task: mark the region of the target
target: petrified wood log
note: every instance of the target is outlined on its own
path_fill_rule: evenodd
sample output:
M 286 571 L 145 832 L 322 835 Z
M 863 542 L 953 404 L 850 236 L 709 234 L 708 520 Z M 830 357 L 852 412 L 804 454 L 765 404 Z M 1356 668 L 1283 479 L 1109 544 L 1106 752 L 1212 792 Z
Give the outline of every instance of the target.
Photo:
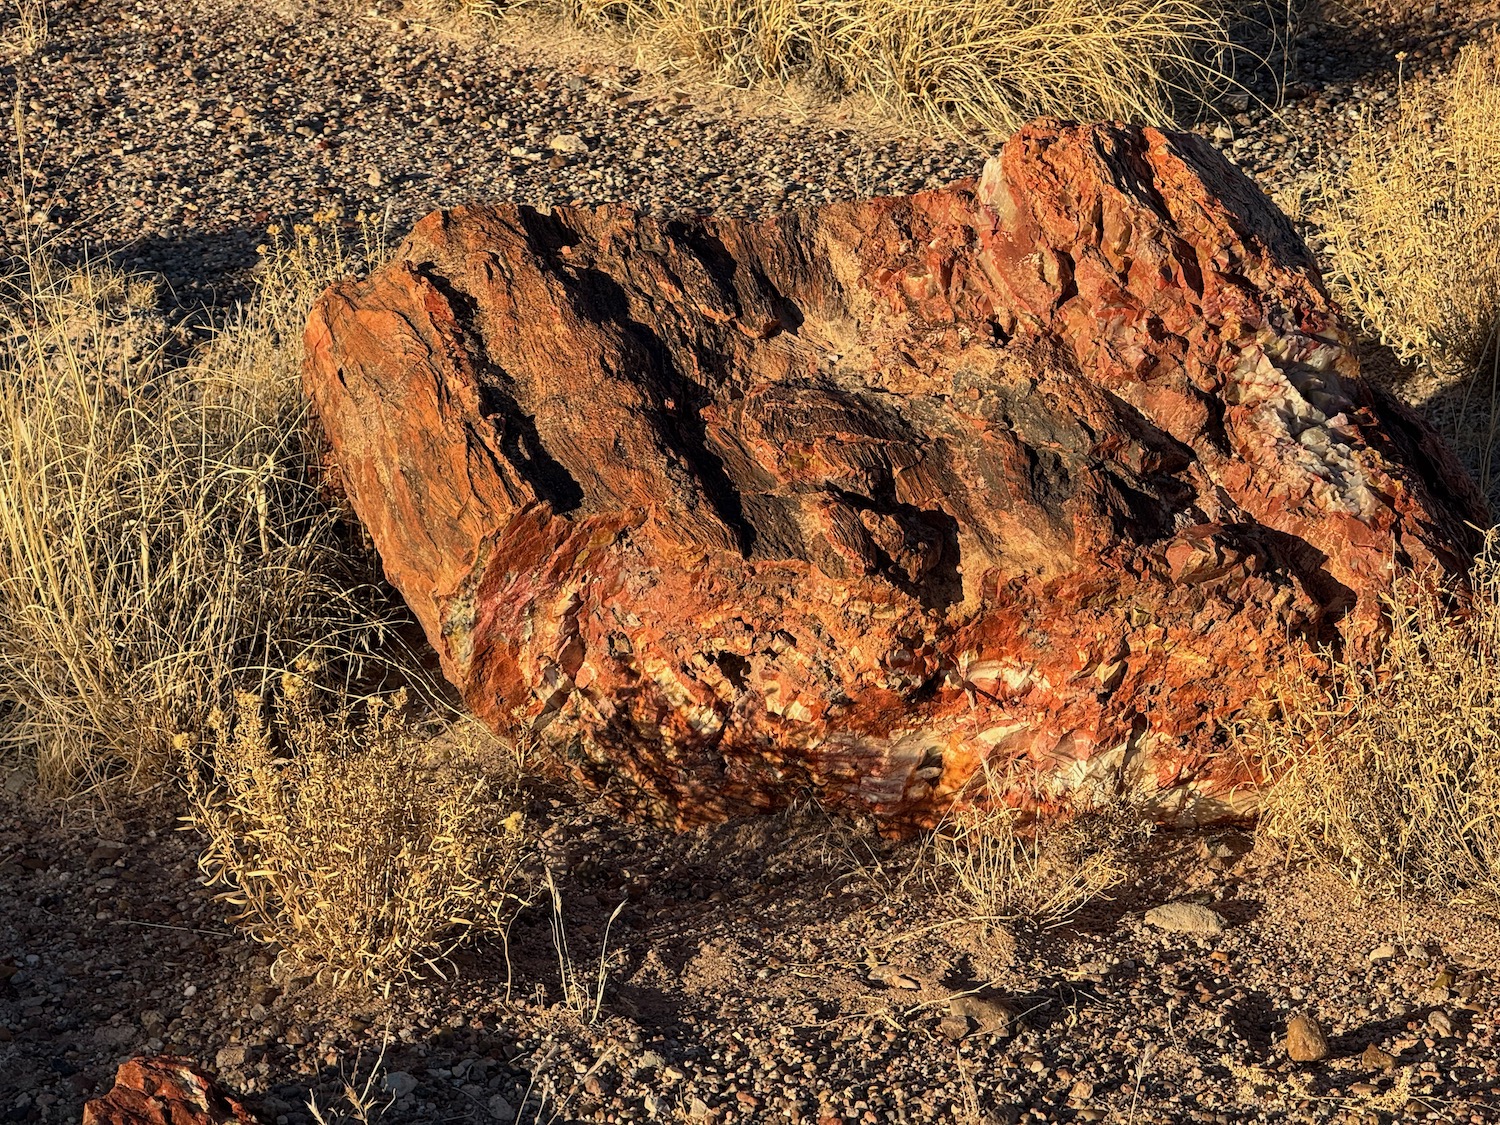
M 1205 141 L 1147 129 L 1037 123 L 1018 132 L 978 180 L 912 196 L 841 203 L 762 221 L 658 221 L 626 208 L 469 207 L 429 215 L 374 277 L 333 287 L 308 324 L 305 377 L 350 500 L 469 707 L 500 730 L 537 730 L 610 794 L 685 824 L 776 806 L 802 793 L 871 812 L 894 828 L 932 822 L 987 762 L 1010 800 L 1049 809 L 1121 793 L 1165 817 L 1206 818 L 1244 809 L 1247 769 L 1224 737 L 1278 669 L 1311 660 L 1320 645 L 1370 651 L 1382 633 L 1379 599 L 1398 567 L 1461 576 L 1485 518 L 1482 500 L 1427 426 L 1362 382 L 1348 331 L 1290 223 Z

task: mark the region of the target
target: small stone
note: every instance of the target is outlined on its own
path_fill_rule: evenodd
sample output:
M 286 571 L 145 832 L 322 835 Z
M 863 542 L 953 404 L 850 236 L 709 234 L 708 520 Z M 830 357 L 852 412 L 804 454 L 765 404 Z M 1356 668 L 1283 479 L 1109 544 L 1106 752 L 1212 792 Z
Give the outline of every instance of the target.
M 227 1046 L 220 1049 L 215 1056 L 215 1067 L 219 1072 L 242 1068 L 246 1061 L 247 1052 L 245 1046 Z
M 1223 917 L 1208 907 L 1192 903 L 1174 902 L 1155 907 L 1146 912 L 1145 919 L 1147 923 L 1169 932 L 1192 934 L 1203 936 L 1216 936 L 1223 932 L 1225 925 Z
M 495 1094 L 488 1099 L 487 1108 L 491 1117 L 500 1122 L 507 1123 L 514 1121 L 517 1115 L 516 1111 L 509 1101 L 500 1094 Z
M 1435 1034 L 1442 1037 L 1447 1037 L 1453 1035 L 1454 1027 L 1451 1017 L 1446 1013 L 1440 1010 L 1435 1010 L 1428 1017 L 1428 1024 Z
M 171 1122 L 175 1125 L 255 1125 L 256 1119 L 231 1095 L 217 1086 L 212 1077 L 188 1061 L 178 1058 L 158 1057 L 133 1059 L 119 1067 L 113 1088 L 103 1097 L 90 1101 L 84 1106 L 82 1118 L 84 1125 L 126 1125 L 148 1121 Z
M 972 1019 L 983 1033 L 998 1034 L 1007 1033 L 1016 1017 L 1015 1009 L 1001 997 L 981 993 L 954 997 L 948 1003 L 952 1014 Z
M 1298 1015 L 1288 1022 L 1286 1037 L 1286 1049 L 1289 1057 L 1295 1062 L 1314 1062 L 1325 1058 L 1329 1052 L 1329 1045 L 1325 1034 L 1319 1025 L 1310 1016 Z
M 589 151 L 587 143 L 577 133 L 564 133 L 553 136 L 547 144 L 554 152 L 565 155 L 580 155 L 585 154 Z
M 938 1033 L 950 1041 L 957 1042 L 965 1038 L 970 1033 L 970 1022 L 967 1016 L 949 1014 L 941 1019 L 937 1027 Z
M 689 1116 L 695 1119 L 703 1119 L 708 1117 L 710 1110 L 706 1102 L 700 1097 L 694 1096 L 689 1103 L 688 1112 Z
M 1356 1082 L 1350 1086 L 1350 1092 L 1360 1096 L 1370 1096 L 1376 1093 L 1378 1088 L 1375 1084 L 1367 1082 Z
M 383 1085 L 386 1091 L 396 1098 L 407 1096 L 415 1091 L 418 1084 L 416 1079 L 409 1073 L 402 1071 L 396 1071 L 386 1075 L 383 1081 Z
M 1377 964 L 1394 959 L 1397 953 L 1396 947 L 1390 943 L 1384 943 L 1377 946 L 1368 953 L 1367 959 L 1370 964 Z
M 635 1064 L 637 1071 L 654 1070 L 659 1070 L 666 1066 L 666 1059 L 659 1053 L 652 1050 L 642 1051 L 636 1058 Z
M 1368 1068 L 1376 1070 L 1390 1070 L 1395 1064 L 1395 1056 L 1374 1044 L 1369 1044 L 1361 1055 L 1361 1063 Z
M 883 985 L 889 988 L 905 990 L 918 990 L 921 986 L 917 980 L 891 965 L 878 965 L 871 970 L 868 978 L 870 982 Z
M 614 1093 L 614 1087 L 607 1077 L 598 1073 L 594 1073 L 587 1076 L 584 1082 L 584 1088 L 587 1093 L 596 1098 L 602 1098 L 610 1096 Z
M 383 178 L 381 172 L 377 169 L 371 168 L 365 180 L 370 188 L 380 188 L 383 184 Z
M 111 844 L 99 844 L 90 854 L 88 863 L 91 868 L 98 869 L 113 866 L 117 860 L 124 856 L 125 850 L 122 846 Z

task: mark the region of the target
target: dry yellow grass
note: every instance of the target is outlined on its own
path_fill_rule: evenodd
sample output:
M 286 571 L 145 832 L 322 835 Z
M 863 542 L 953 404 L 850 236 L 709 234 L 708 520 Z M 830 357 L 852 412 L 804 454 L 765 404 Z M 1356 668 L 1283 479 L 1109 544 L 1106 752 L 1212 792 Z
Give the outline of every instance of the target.
M 475 928 L 500 932 L 521 904 L 519 866 L 524 835 L 512 780 L 502 785 L 483 752 L 491 739 L 471 722 L 448 729 L 441 739 L 403 715 L 403 696 L 351 702 L 340 690 L 325 694 L 307 675 L 283 675 L 270 716 L 260 696 L 240 693 L 231 714 L 217 716 L 212 769 L 190 774 L 194 797 L 190 821 L 207 840 L 199 865 L 254 938 L 277 945 L 281 958 L 338 986 L 352 984 L 386 988 L 420 972 L 442 973 L 442 961 Z
M 1042 925 L 1064 922 L 1089 903 L 1104 897 L 1127 876 L 1130 865 L 1130 847 L 1146 831 L 1140 817 L 1121 807 L 1086 811 L 1072 820 L 1055 823 L 1028 823 L 1016 810 L 1000 804 L 975 803 L 957 806 L 934 832 L 930 846 L 938 885 L 954 917 L 986 924 L 1019 921 Z
M 207 346 L 187 359 L 173 359 L 151 284 L 98 265 L 62 271 L 39 259 L 0 290 L 0 701 L 6 717 L 3 742 L 35 756 L 41 778 L 56 789 L 76 789 L 112 776 L 143 781 L 173 768 L 181 742 L 197 743 L 206 716 L 239 689 L 257 690 L 300 658 L 341 667 L 353 678 L 370 672 L 397 649 L 382 616 L 383 595 L 368 584 L 373 571 L 319 492 L 315 470 L 317 451 L 297 382 L 302 314 L 328 274 L 345 266 L 343 251 L 304 229 L 270 256 L 257 300 Z
M 1171 120 L 1173 99 L 1195 99 L 1225 84 L 1228 54 L 1227 10 L 1223 0 L 913 0 L 907 4 L 877 0 L 536 0 L 514 7 L 559 11 L 584 29 L 620 32 L 669 64 L 698 68 L 736 85 L 798 81 L 836 96 L 867 95 L 901 118 L 951 130 L 1002 136 L 1039 113 L 1084 119 Z M 471 12 L 493 12 L 493 0 L 464 0 Z
M 389 986 L 418 971 L 437 969 L 456 940 L 514 907 L 513 879 L 523 837 L 512 800 L 515 777 L 474 752 L 487 738 L 432 739 L 432 731 L 403 715 L 405 696 L 363 695 L 394 672 L 428 698 L 428 685 L 389 626 L 387 593 L 374 584 L 372 562 L 319 490 L 320 447 L 299 388 L 300 341 L 306 310 L 328 279 L 353 267 L 327 216 L 272 239 L 252 303 L 204 347 L 176 357 L 150 281 L 98 266 L 60 271 L 40 256 L 0 293 L 0 695 L 4 745 L 34 758 L 43 781 L 61 793 L 104 784 L 138 790 L 161 779 L 181 781 L 191 796 L 191 822 L 206 839 L 201 865 L 253 935 L 334 982 Z
M 1500 45 L 1465 46 L 1452 72 L 1436 82 L 1406 84 L 1393 111 L 1367 108 L 1351 142 L 1348 174 L 1328 190 L 1324 220 L 1330 238 L 1334 284 L 1375 335 L 1415 369 L 1404 395 L 1421 402 L 1494 500 L 1494 454 L 1500 425 L 1500 247 Z
M 1405 359 L 1423 362 L 1446 374 L 1471 375 L 1492 352 L 1500 309 L 1500 46 L 1465 46 L 1452 73 L 1438 83 L 1405 85 L 1392 116 L 1367 108 L 1351 143 L 1349 170 L 1332 199 L 1328 221 L 1336 272 L 1372 328 Z
M 1398 581 L 1392 605 L 1392 634 L 1381 665 L 1373 669 L 1338 665 L 1329 692 L 1302 683 L 1286 689 L 1283 717 L 1251 732 L 1252 751 L 1262 756 L 1271 784 L 1263 799 L 1261 833 L 1291 849 L 1325 858 L 1339 866 L 1357 886 L 1374 893 L 1417 893 L 1500 906 L 1500 553 L 1494 537 L 1476 567 L 1474 601 L 1468 613 L 1454 616 L 1442 597 L 1414 576 Z

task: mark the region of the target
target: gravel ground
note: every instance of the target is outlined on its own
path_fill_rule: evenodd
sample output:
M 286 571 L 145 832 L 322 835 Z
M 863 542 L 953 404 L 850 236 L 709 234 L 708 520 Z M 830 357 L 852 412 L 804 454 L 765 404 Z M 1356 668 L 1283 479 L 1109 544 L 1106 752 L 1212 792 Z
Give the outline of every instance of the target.
M 509 949 L 481 948 L 462 955 L 454 983 L 351 1004 L 323 994 L 308 980 L 272 979 L 268 955 L 232 934 L 195 878 L 189 838 L 163 830 L 159 810 L 86 828 L 48 826 L 44 812 L 12 797 L 0 809 L 0 867 L 8 907 L 0 916 L 0 1116 L 13 1121 L 67 1121 L 129 1055 L 169 1048 L 210 1062 L 230 1085 L 253 1095 L 268 1122 L 308 1123 L 307 1097 L 334 1106 L 343 1077 L 374 1080 L 386 1122 L 520 1121 L 1077 1122 L 1438 1121 L 1478 1124 L 1500 1120 L 1500 1042 L 1496 1042 L 1500 925 L 1467 912 L 1360 904 L 1333 878 L 1310 868 L 1284 869 L 1240 830 L 1156 835 L 1136 858 L 1137 880 L 1069 926 L 1043 932 L 992 930 L 957 922 L 919 884 L 902 891 L 888 875 L 922 870 L 916 844 L 889 844 L 809 810 L 680 836 L 617 822 L 587 805 L 552 808 L 543 848 L 560 881 L 567 946 L 588 998 L 567 1003 L 547 908 L 529 908 L 513 929 Z M 1310 1014 L 1329 1037 L 1330 1057 L 1313 1065 L 1289 1062 L 1281 1041 L 1287 1019 Z M 1220 934 L 1177 933 L 1144 920 L 1147 909 L 1169 902 L 1205 905 L 1224 922 Z M 606 986 L 595 1018 L 595 973 L 610 911 L 626 904 L 608 932 Z
M 613 908 L 627 903 L 607 936 L 608 980 L 597 1018 L 563 995 L 549 911 L 527 910 L 505 949 L 466 952 L 454 983 L 351 1004 L 300 980 L 272 979 L 267 954 L 235 935 L 195 876 L 191 838 L 172 831 L 171 804 L 61 826 L 14 772 L 0 799 L 0 1121 L 70 1121 L 128 1055 L 170 1047 L 206 1061 L 258 1102 L 269 1124 L 308 1122 L 307 1096 L 332 1104 L 343 1077 L 374 1077 L 384 1122 L 645 1120 L 855 1122 L 1500 1121 L 1500 1050 L 1496 1043 L 1500 929 L 1470 911 L 1361 904 L 1325 873 L 1279 865 L 1240 831 L 1158 835 L 1137 858 L 1135 885 L 1065 928 L 1013 934 L 954 923 L 921 887 L 893 888 L 888 873 L 917 870 L 915 846 L 889 844 L 808 811 L 681 836 L 620 823 L 566 794 L 539 801 L 549 861 L 560 873 L 569 946 L 587 984 Z M 24 78 L 34 221 L 61 254 L 111 252 L 126 266 L 163 272 L 182 306 L 241 297 L 268 222 L 299 219 L 330 205 L 387 216 L 395 232 L 432 207 L 482 196 L 557 203 L 625 199 L 655 210 L 754 213 L 861 193 L 907 191 L 976 171 L 985 146 L 878 130 L 861 114 L 664 80 L 638 69 L 612 45 L 484 41 L 399 23 L 399 12 L 222 0 L 57 0 L 48 48 Z M 1281 109 L 1227 101 L 1224 118 L 1200 125 L 1316 235 L 1315 188 L 1361 108 L 1390 101 L 1398 77 L 1440 69 L 1467 38 L 1492 33 L 1500 4 L 1378 4 L 1304 31 Z M 1144 921 L 1149 908 L 1183 900 L 1212 907 L 1226 922 L 1217 936 L 1171 933 Z M 1279 1037 L 1298 1012 L 1323 1024 L 1333 1051 L 1319 1064 L 1290 1063 Z
M 484 197 L 554 204 L 624 200 L 655 211 L 754 214 L 850 196 L 935 186 L 978 170 L 987 145 L 878 129 L 857 109 L 820 109 L 794 97 L 741 97 L 700 82 L 674 83 L 630 65 L 625 52 L 611 44 L 543 42 L 547 29 L 533 27 L 498 39 L 482 27 L 449 35 L 401 19 L 399 0 L 365 4 L 190 0 L 148 5 L 119 0 L 52 0 L 51 42 L 23 78 L 32 230 L 65 253 L 108 251 L 128 267 L 161 272 L 184 305 L 239 297 L 268 222 L 300 220 L 327 206 L 385 217 L 396 233 L 432 208 Z M 1247 74 L 1248 92 L 1224 101 L 1225 118 L 1198 124 L 1296 215 L 1304 209 L 1362 107 L 1390 99 L 1398 71 L 1412 77 L 1442 66 L 1459 44 L 1494 27 L 1495 0 L 1417 6 L 1398 0 L 1390 9 L 1303 27 L 1294 70 L 1279 70 L 1287 100 L 1271 109 L 1266 74 Z M 0 199 L 8 247 L 24 241 L 16 200 Z M 14 68 L 3 68 L 4 116 L 11 120 Z M 6 190 L 14 180 L 14 152 L 6 145 Z

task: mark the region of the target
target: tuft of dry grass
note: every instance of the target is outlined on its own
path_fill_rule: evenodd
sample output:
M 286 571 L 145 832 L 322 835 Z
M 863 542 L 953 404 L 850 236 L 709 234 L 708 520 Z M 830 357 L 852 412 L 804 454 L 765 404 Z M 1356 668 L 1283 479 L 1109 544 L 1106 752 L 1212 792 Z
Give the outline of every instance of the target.
M 1407 360 L 1419 360 L 1447 374 L 1471 375 L 1492 351 L 1500 312 L 1500 46 L 1469 45 L 1462 50 L 1453 71 L 1438 82 L 1404 85 L 1392 117 L 1367 107 L 1350 143 L 1348 172 L 1330 199 L 1328 226 L 1336 272 L 1356 305 L 1380 338 Z
M 1260 832 L 1291 850 L 1324 858 L 1341 868 L 1356 886 L 1368 892 L 1431 895 L 1500 907 L 1500 540 L 1495 535 L 1473 568 L 1474 597 L 1466 612 L 1455 614 L 1442 595 L 1415 575 L 1398 579 L 1391 605 L 1392 633 L 1381 663 L 1373 669 L 1336 665 L 1330 690 L 1297 683 L 1285 688 L 1281 717 L 1251 732 L 1254 752 L 1261 755 L 1270 784 L 1263 798 Z
M 456 941 L 515 907 L 515 872 L 523 841 L 513 773 L 478 752 L 493 743 L 468 725 L 441 737 L 405 715 L 406 690 L 380 696 L 392 678 L 432 700 L 430 685 L 395 633 L 389 592 L 377 584 L 372 558 L 321 488 L 321 445 L 300 390 L 301 335 L 307 309 L 328 280 L 355 268 L 331 213 L 288 231 L 271 232 L 253 301 L 202 345 L 169 330 L 152 283 L 99 264 L 63 270 L 38 253 L 0 291 L 0 745 L 35 758 L 40 778 L 58 793 L 103 785 L 137 790 L 166 779 L 187 786 L 192 824 L 206 838 L 201 864 L 250 933 L 337 984 L 390 985 L 439 966 Z
M 63 270 L 38 257 L 0 289 L 0 742 L 35 756 L 40 777 L 56 791 L 78 790 L 111 777 L 141 784 L 172 771 L 183 747 L 203 738 L 206 717 L 242 689 L 257 690 L 299 659 L 340 667 L 352 678 L 372 673 L 397 651 L 371 565 L 318 488 L 318 449 L 298 386 L 301 320 L 316 291 L 348 262 L 342 247 L 306 227 L 274 245 L 256 299 L 200 350 L 183 355 L 159 312 L 153 285 L 99 263 Z
M 32 58 L 49 38 L 49 17 L 46 0 L 5 0 L 0 6 L 0 58 L 12 63 Z
M 1200 99 L 1229 82 L 1228 5 L 1222 0 L 913 0 L 904 4 L 881 0 L 539 0 L 527 6 L 555 10 L 585 29 L 619 32 L 674 65 L 698 68 L 737 86 L 801 81 L 835 96 L 866 95 L 899 117 L 957 132 L 1003 136 L 1038 114 L 1083 119 L 1171 120 L 1174 100 Z M 472 11 L 491 10 L 490 0 L 466 0 Z
M 1070 820 L 1054 823 L 1028 822 L 1019 811 L 1002 804 L 979 801 L 957 805 L 933 833 L 930 845 L 938 885 L 955 917 L 987 924 L 1020 921 L 1038 925 L 1062 924 L 1125 880 L 1130 870 L 1130 849 L 1145 830 L 1139 817 L 1120 807 L 1086 811 Z
M 324 693 L 309 676 L 291 672 L 282 676 L 270 715 L 261 696 L 240 692 L 231 713 L 216 715 L 212 768 L 192 773 L 192 824 L 207 840 L 199 865 L 254 938 L 278 946 L 282 960 L 314 972 L 333 986 L 387 987 L 423 972 L 442 973 L 442 962 L 463 938 L 475 929 L 499 932 L 523 902 L 519 894 L 524 822 L 513 786 L 499 786 L 484 754 L 492 739 L 472 722 L 450 729 L 445 740 L 404 715 L 404 696 L 376 697 L 352 703 L 342 691 Z
M 1349 145 L 1350 163 L 1344 178 L 1327 189 L 1324 221 L 1330 240 L 1334 283 L 1376 337 L 1418 370 L 1404 393 L 1420 401 L 1476 475 L 1483 491 L 1492 492 L 1496 441 L 1500 434 L 1500 214 L 1500 44 L 1472 44 L 1462 49 L 1452 71 L 1439 80 L 1404 85 L 1393 112 L 1367 107 Z

